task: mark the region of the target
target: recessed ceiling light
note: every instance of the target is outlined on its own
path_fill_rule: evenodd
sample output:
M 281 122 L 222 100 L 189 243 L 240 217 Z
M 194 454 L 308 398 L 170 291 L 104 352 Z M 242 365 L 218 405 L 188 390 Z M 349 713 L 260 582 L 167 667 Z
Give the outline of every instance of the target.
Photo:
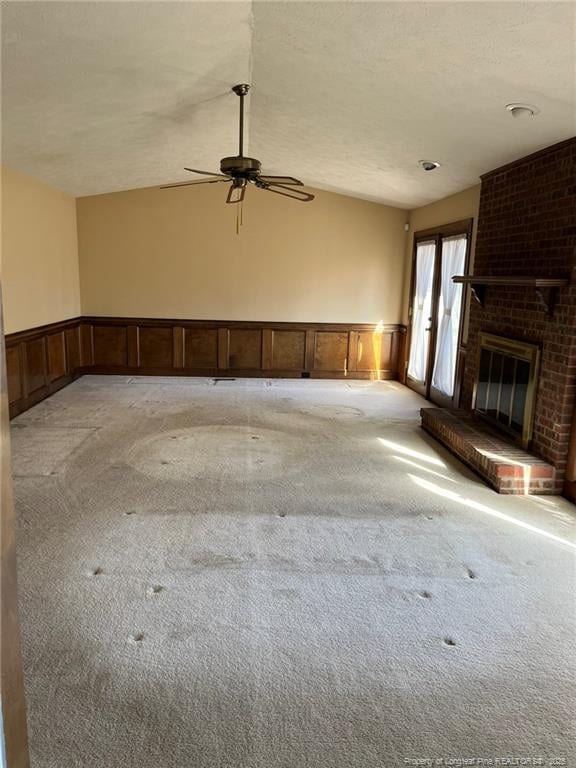
M 516 103 L 513 103 L 506 105 L 506 110 L 515 118 L 531 117 L 539 114 L 539 110 L 536 106 L 528 104 Z
M 432 171 L 440 167 L 440 163 L 433 161 L 420 160 L 419 163 L 424 170 L 427 171 Z

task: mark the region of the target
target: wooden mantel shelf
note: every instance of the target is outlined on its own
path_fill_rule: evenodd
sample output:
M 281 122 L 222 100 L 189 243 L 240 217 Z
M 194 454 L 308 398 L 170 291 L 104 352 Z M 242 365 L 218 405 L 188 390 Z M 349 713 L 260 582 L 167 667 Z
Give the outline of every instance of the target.
M 456 275 L 452 279 L 455 283 L 470 284 L 473 298 L 483 307 L 487 286 L 524 286 L 533 288 L 543 308 L 549 315 L 553 315 L 557 289 L 566 286 L 570 281 L 566 278 L 547 278 L 528 276 L 492 276 L 472 275 L 468 276 Z
M 455 276 L 451 279 L 457 283 L 466 283 L 484 285 L 511 285 L 547 288 L 554 287 L 563 287 L 569 283 L 568 278 L 550 278 L 515 276 L 481 276 L 471 275 L 469 276 Z

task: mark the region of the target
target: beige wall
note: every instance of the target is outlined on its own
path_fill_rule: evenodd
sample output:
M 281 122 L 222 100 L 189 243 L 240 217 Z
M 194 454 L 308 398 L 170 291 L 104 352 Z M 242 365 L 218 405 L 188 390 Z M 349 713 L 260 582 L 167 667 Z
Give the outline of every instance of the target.
M 406 264 L 404 284 L 402 322 L 408 324 L 409 298 L 414 235 L 420 231 L 470 218 L 474 219 L 471 248 L 470 271 L 472 270 L 477 227 L 480 196 L 480 184 L 438 201 L 414 210 L 410 211 L 410 231 L 405 254 Z
M 213 319 L 330 322 L 400 322 L 406 241 L 404 226 L 409 212 L 326 192 L 317 192 L 316 201 L 305 205 L 250 187 L 244 206 L 244 224 L 238 237 L 235 232 L 235 206 L 225 205 L 226 186 L 218 184 L 165 190 L 150 188 L 77 199 L 82 309 L 85 315 Z
M 410 212 L 318 190 L 314 203 L 302 204 L 250 188 L 244 207 L 244 224 L 238 237 L 235 232 L 235 207 L 224 205 L 225 189 L 218 184 L 172 190 L 145 189 L 74 199 L 25 175 L 2 168 L 2 276 L 6 333 L 13 332 L 83 314 L 153 317 L 326 322 L 407 322 L 413 233 L 472 216 L 477 223 L 480 185 Z M 404 223 L 410 220 L 410 234 L 404 233 Z
M 80 315 L 80 299 L 75 200 L 67 195 L 27 176 L 3 167 L 2 171 L 1 230 L 1 247 L 2 287 L 4 306 L 5 332 L 9 333 L 66 319 Z

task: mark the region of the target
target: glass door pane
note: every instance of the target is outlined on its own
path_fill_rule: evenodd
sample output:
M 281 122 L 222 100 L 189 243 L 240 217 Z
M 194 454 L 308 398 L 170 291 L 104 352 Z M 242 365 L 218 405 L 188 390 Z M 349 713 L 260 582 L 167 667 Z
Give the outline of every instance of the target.
M 452 398 L 454 391 L 455 376 L 462 307 L 463 286 L 452 281 L 453 276 L 464 274 L 466 260 L 467 238 L 464 234 L 452 237 L 442 239 L 441 255 L 441 271 L 437 321 L 437 335 L 435 349 L 435 359 L 431 385 L 432 389 L 444 397 Z
M 428 357 L 430 345 L 430 328 L 432 317 L 432 309 L 436 247 L 435 241 L 418 243 L 416 250 L 414 288 L 414 293 L 412 303 L 411 336 L 407 375 L 412 382 L 418 385 L 425 385 L 428 366 Z

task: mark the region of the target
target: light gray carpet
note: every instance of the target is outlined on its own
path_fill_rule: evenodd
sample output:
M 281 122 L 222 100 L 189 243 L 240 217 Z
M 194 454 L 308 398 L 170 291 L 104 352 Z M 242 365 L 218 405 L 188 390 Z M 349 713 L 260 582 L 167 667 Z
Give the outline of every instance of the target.
M 408 765 L 416 759 L 531 757 L 574 758 L 575 583 L 574 508 L 561 498 L 501 498 L 418 428 L 418 411 L 424 401 L 397 383 L 243 380 L 215 384 L 207 379 L 85 377 L 13 421 L 15 488 L 19 526 L 19 568 L 25 668 L 34 768 L 371 768 Z

